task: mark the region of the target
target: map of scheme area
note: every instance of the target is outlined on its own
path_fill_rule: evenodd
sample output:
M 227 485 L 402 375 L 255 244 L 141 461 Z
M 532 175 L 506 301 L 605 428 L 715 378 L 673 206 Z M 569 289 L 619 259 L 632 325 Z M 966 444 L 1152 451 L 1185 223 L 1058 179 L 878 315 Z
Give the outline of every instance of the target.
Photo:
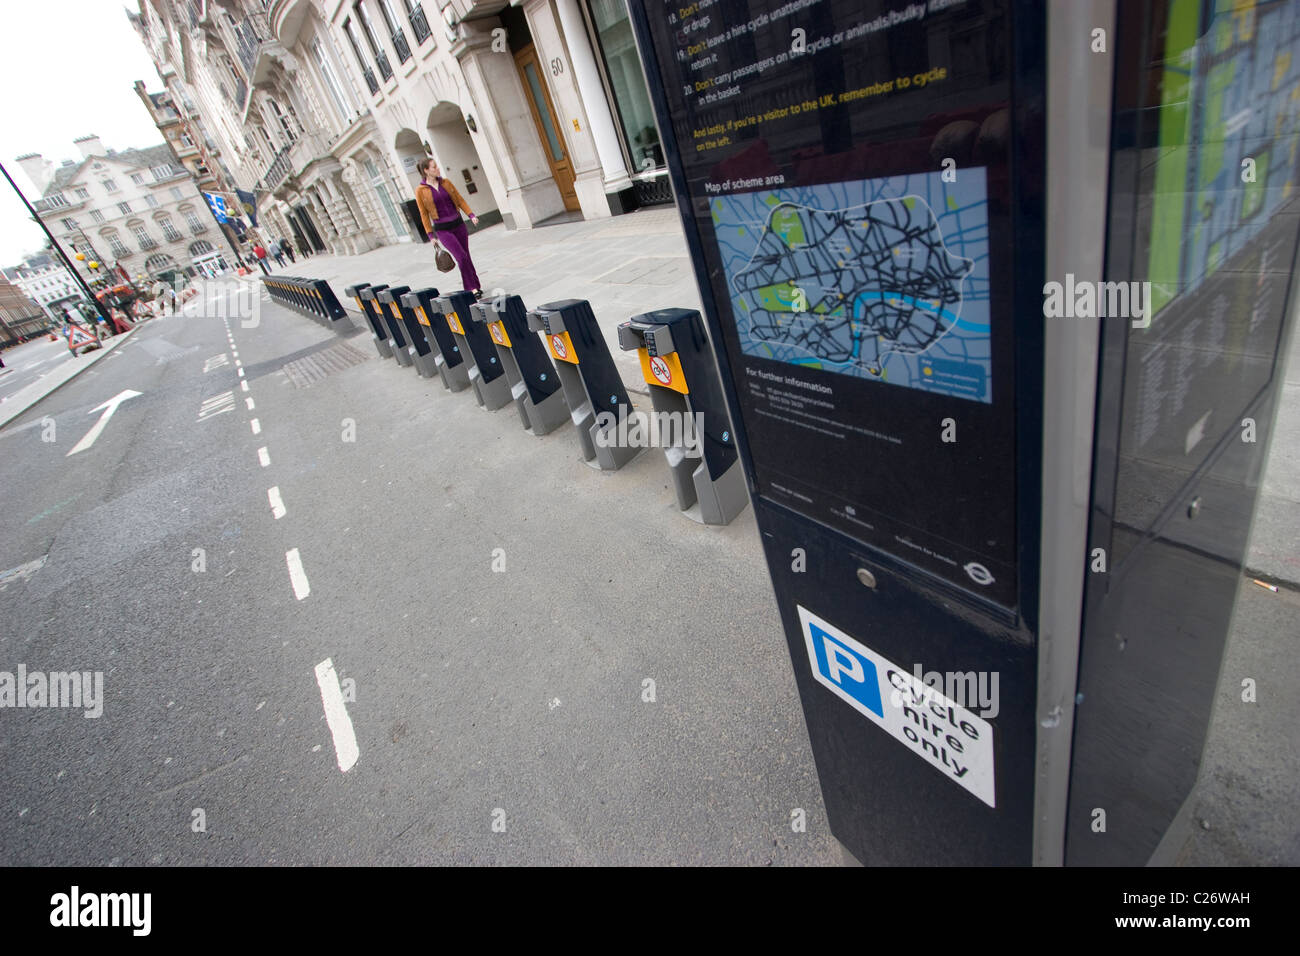
M 740 345 L 745 354 L 987 403 L 992 401 L 986 184 L 984 168 L 963 168 L 954 182 L 943 182 L 942 172 L 722 196 L 711 200 L 712 216 L 728 282 Z

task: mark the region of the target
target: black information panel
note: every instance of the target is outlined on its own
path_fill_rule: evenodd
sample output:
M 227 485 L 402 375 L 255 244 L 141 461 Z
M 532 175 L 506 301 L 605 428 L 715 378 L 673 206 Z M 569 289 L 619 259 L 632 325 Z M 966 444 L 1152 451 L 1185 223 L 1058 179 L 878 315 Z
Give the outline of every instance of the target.
M 758 494 L 1006 608 L 1016 604 L 1016 471 L 1010 147 L 1010 17 L 1006 0 L 934 0 L 912 3 L 853 0 L 700 0 L 691 4 L 646 0 L 641 8 L 667 104 L 733 381 Z M 1041 300 L 1023 304 L 1040 313 Z

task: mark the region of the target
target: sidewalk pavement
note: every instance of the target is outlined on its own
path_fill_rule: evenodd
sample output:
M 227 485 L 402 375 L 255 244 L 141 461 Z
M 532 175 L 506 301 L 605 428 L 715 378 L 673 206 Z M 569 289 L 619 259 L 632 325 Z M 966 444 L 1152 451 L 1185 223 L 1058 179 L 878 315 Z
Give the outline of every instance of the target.
M 669 307 L 702 308 L 687 247 L 675 207 L 658 207 L 608 219 L 570 222 L 513 232 L 501 224 L 472 233 L 469 245 L 486 297 L 497 290 L 520 295 L 529 308 L 563 299 L 577 298 L 589 300 L 628 391 L 648 393 L 635 354 L 622 352 L 617 345 L 617 325 L 634 315 Z M 314 255 L 271 273 L 328 280 L 343 305 L 355 312 L 355 304 L 343 294 L 346 287 L 360 282 L 458 290 L 461 286 L 458 269 L 446 274 L 437 272 L 431 243 L 396 244 L 351 257 Z
M 70 357 L 42 378 L 16 393 L 0 407 L 0 429 L 62 386 L 104 358 L 134 334 L 138 324 L 130 330 L 114 336 L 104 342 L 101 348 L 75 358 Z

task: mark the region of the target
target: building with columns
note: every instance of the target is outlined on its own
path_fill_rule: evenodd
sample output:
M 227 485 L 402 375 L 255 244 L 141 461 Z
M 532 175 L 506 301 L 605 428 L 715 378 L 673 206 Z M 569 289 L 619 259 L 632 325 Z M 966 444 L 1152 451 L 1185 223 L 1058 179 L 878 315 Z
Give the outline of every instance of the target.
M 425 240 L 413 199 L 419 159 L 432 154 L 486 226 L 496 222 L 523 229 L 560 217 L 601 218 L 673 199 L 624 0 L 140 0 L 132 20 L 174 97 L 190 99 L 218 144 L 238 187 L 256 191 L 263 235 L 287 237 L 316 249 L 352 255 L 384 244 Z
M 85 299 L 81 286 L 56 257 L 47 251 L 25 256 L 21 265 L 0 272 L 53 320 L 61 322 L 67 310 Z

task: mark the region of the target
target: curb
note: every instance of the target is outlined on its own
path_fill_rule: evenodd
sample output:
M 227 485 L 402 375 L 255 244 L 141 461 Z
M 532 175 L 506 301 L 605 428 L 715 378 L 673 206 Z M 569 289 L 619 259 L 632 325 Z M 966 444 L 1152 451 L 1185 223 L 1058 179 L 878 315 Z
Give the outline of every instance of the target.
M 79 364 L 78 368 L 61 381 L 43 392 L 27 395 L 23 394 L 40 386 L 38 382 L 17 393 L 11 400 L 0 405 L 0 429 L 4 427 L 101 360 L 134 335 L 141 325 L 137 325 L 129 331 L 112 337 L 109 343 L 87 356 L 81 357 L 88 360 Z

